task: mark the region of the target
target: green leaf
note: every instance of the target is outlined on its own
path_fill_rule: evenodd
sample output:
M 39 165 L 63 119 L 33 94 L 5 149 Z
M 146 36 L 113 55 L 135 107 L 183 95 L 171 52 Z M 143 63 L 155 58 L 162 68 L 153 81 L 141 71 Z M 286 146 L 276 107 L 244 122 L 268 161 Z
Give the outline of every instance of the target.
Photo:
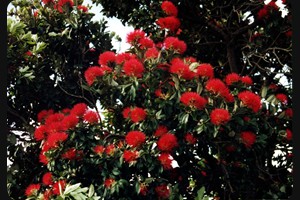
M 89 188 L 88 197 L 92 197 L 95 192 L 94 188 L 95 187 L 91 184 Z
M 261 97 L 264 98 L 265 98 L 268 90 L 268 87 L 264 86 L 263 85 L 261 92 Z
M 197 192 L 197 198 L 196 196 L 195 200 L 202 200 L 204 195 L 205 189 L 205 188 L 203 185 Z
M 68 185 L 65 190 L 64 193 L 64 194 L 68 194 L 74 191 L 80 187 L 81 183 L 78 183 L 74 185 Z

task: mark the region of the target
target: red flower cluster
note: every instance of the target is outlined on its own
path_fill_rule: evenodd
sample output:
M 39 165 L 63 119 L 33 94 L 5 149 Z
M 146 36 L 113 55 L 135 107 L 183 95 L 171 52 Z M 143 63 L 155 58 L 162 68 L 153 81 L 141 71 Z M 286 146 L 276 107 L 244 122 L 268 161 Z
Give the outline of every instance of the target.
M 206 83 L 205 88 L 211 93 L 218 96 L 218 95 L 222 97 L 227 101 L 229 102 L 233 102 L 234 100 L 234 99 L 228 88 L 225 84 L 224 82 L 217 78 L 212 78 L 214 79 L 209 79 Z
M 97 123 L 99 121 L 100 117 L 98 113 L 94 111 L 90 110 L 86 111 L 83 117 L 83 119 L 87 122 L 91 124 Z
M 131 59 L 127 61 L 126 60 L 123 66 L 123 70 L 125 74 L 125 75 L 140 78 L 143 76 L 144 68 L 143 64 L 137 59 L 133 59 L 135 58 Z
M 286 139 L 289 141 L 291 141 L 293 136 L 291 135 L 293 135 L 291 130 L 290 129 L 286 129 Z
M 136 55 L 131 53 L 125 52 L 121 53 L 116 55 L 116 64 L 122 64 L 126 61 L 129 61 L 131 59 L 137 59 Z
M 287 95 L 280 93 L 279 93 L 275 95 L 276 97 L 281 103 L 286 105 L 288 103 L 288 99 Z
M 64 153 L 60 156 L 64 159 L 73 160 L 79 160 L 83 158 L 83 151 L 76 150 L 75 148 L 71 148 L 69 149 Z
M 108 188 L 112 187 L 115 182 L 115 179 L 111 178 L 107 178 L 106 180 L 105 178 L 104 185 L 107 189 Z
M 55 10 L 56 9 L 61 13 L 63 13 L 64 9 L 63 11 L 64 6 L 66 6 L 70 8 L 71 8 L 75 5 L 74 4 L 73 0 L 58 0 L 57 4 L 54 5 Z
M 163 125 L 159 125 L 155 131 L 154 134 L 155 137 L 160 137 L 166 133 L 168 133 L 168 131 L 169 131 L 167 127 Z
M 197 68 L 197 72 L 196 72 L 199 77 L 205 77 L 209 79 L 215 78 L 214 77 L 214 72 L 213 68 L 210 64 L 206 63 L 204 63 L 200 64 Z
M 239 81 L 240 80 L 240 76 L 236 73 L 229 73 L 231 74 L 227 74 L 225 78 L 225 82 L 227 85 L 231 85 Z
M 159 199 L 168 199 L 170 195 L 170 190 L 168 186 L 164 184 L 162 185 L 160 185 L 155 188 L 155 191 Z
M 147 114 L 147 111 L 146 113 L 145 109 L 139 107 L 129 108 L 131 107 L 126 107 L 123 111 L 122 113 L 124 118 L 126 119 L 130 119 L 133 123 L 137 123 L 144 120 L 146 118 Z
M 152 47 L 152 48 L 147 49 L 146 53 L 145 51 L 145 56 L 147 59 L 156 58 L 158 57 L 159 53 L 159 52 L 156 47 Z
M 178 142 L 176 136 L 174 134 L 168 133 L 166 133 L 162 135 L 159 139 L 157 143 L 158 149 L 162 151 L 170 152 L 171 151 L 176 147 L 178 146 Z
M 103 52 L 103 53 L 99 55 L 98 62 L 99 65 L 110 66 L 110 64 L 111 64 L 115 63 L 116 59 L 116 56 L 114 52 L 110 51 L 107 51 Z
M 192 135 L 191 133 L 187 133 L 185 136 L 185 140 L 190 144 L 195 144 L 197 142 L 197 138 Z
M 248 86 L 253 85 L 253 81 L 251 77 L 247 76 L 242 76 L 240 79 L 240 81 L 246 85 L 250 85 Z
M 101 156 L 102 156 L 105 150 L 105 147 L 102 145 L 98 145 L 94 147 L 93 150 L 95 153 Z
M 186 92 L 181 95 L 180 100 L 184 105 L 189 107 L 194 108 L 201 110 L 206 106 L 207 102 L 207 100 L 203 97 L 201 97 L 198 93 L 194 92 Z
M 51 172 L 47 172 L 43 175 L 42 179 L 42 183 L 47 186 L 50 185 L 54 184 L 53 183 L 53 177 Z
M 183 54 L 186 51 L 187 47 L 186 43 L 184 41 L 180 40 L 176 37 L 166 37 L 164 40 L 163 44 L 166 50 L 172 50 L 179 53 L 179 54 Z
M 243 131 L 240 136 L 241 139 L 245 146 L 248 148 L 252 147 L 252 146 L 255 142 L 256 140 L 256 136 L 253 132 L 249 131 Z
M 37 194 L 39 190 L 41 185 L 39 184 L 30 184 L 26 189 L 25 191 L 25 195 L 28 197 L 37 195 Z
M 112 70 L 112 69 L 106 66 L 99 67 L 97 66 L 92 66 L 90 67 L 85 71 L 84 75 L 85 79 L 90 87 L 96 80 L 98 76 L 99 77 L 103 76 L 107 73 L 111 72 Z
M 83 12 L 87 12 L 88 10 L 89 9 L 85 6 L 83 5 L 79 5 L 78 4 L 77 9 L 82 11 Z
M 66 186 L 66 180 L 60 180 L 58 181 L 53 184 L 53 188 L 52 189 L 53 194 L 58 195 L 62 194 Z
M 162 165 L 164 169 L 169 170 L 167 169 L 172 169 L 172 164 L 171 166 L 172 162 L 171 155 L 168 153 L 163 152 L 163 153 L 159 155 L 158 159 Z
M 159 18 L 156 22 L 156 24 L 160 26 L 161 29 L 168 29 L 173 32 L 175 32 L 179 28 L 181 24 L 179 19 L 177 17 L 171 16 L 167 16 L 169 17 Z
M 258 112 L 261 107 L 261 100 L 259 96 L 254 93 L 250 91 L 243 91 L 238 94 L 238 97 L 242 102 L 245 106 L 253 110 L 254 113 Z
M 176 58 L 171 61 L 170 72 L 170 73 L 177 74 L 179 78 L 184 78 L 182 79 L 190 80 L 194 78 L 196 74 L 195 72 L 191 71 L 188 64 L 187 64 L 182 60 L 178 58 Z
M 167 14 L 168 16 L 172 16 L 177 17 L 178 13 L 178 10 L 176 6 L 170 1 L 163 1 L 161 5 L 161 9 L 165 12 L 163 13 Z
M 125 137 L 125 141 L 128 142 L 126 143 L 133 147 L 138 147 L 144 143 L 146 139 L 146 135 L 143 132 L 139 131 L 130 131 L 130 133 L 129 131 Z
M 138 151 L 133 151 L 125 150 L 123 154 L 123 157 L 126 162 L 130 163 L 136 161 L 136 160 L 139 156 L 139 155 Z
M 132 44 L 130 45 L 134 45 L 138 44 L 140 39 L 145 37 L 146 33 L 145 35 L 145 32 L 139 29 L 137 29 L 132 32 L 128 33 L 126 39 L 127 43 Z
M 213 110 L 212 111 L 210 115 L 212 125 L 213 124 L 219 126 L 217 125 L 226 124 L 229 120 L 230 122 L 231 117 L 229 111 L 225 109 L 220 108 L 216 108 Z

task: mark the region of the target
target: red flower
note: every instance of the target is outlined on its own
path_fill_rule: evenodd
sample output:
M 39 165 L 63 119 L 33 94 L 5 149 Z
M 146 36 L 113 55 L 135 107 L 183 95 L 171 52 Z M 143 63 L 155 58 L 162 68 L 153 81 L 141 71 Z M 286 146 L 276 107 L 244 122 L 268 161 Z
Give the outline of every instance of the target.
M 196 72 L 198 76 L 203 77 L 208 77 L 206 78 L 210 79 L 214 77 L 214 72 L 213 68 L 210 64 L 206 63 L 204 63 L 200 64 L 197 68 L 197 72 Z
M 251 77 L 247 76 L 242 76 L 240 79 L 242 83 L 246 84 L 244 85 L 250 85 L 248 86 L 253 85 L 253 79 L 252 81 Z
M 105 178 L 104 185 L 106 188 L 110 188 L 115 182 L 115 179 L 111 178 L 107 178 L 106 180 Z
M 47 126 L 47 130 L 48 134 L 56 132 L 62 132 L 67 130 L 66 127 L 62 122 L 62 121 L 58 122 L 53 122 L 46 125 Z
M 286 129 L 286 138 L 288 141 L 292 140 L 292 131 L 290 129 Z
M 86 112 L 83 117 L 84 120 L 91 124 L 93 124 L 98 122 L 100 117 L 99 116 L 97 112 L 90 110 L 86 111 Z
M 132 131 L 128 132 L 125 138 L 126 143 L 133 147 L 137 147 L 144 143 L 146 139 L 146 135 L 143 132 L 139 131 Z
M 144 70 L 144 66 L 143 65 L 139 60 L 135 59 L 131 59 L 127 61 L 126 60 L 123 66 L 124 73 L 128 76 L 133 76 L 139 78 L 141 78 L 143 74 Z
M 162 135 L 158 141 L 157 144 L 159 150 L 169 152 L 173 150 L 174 148 L 178 146 L 178 142 L 176 136 L 174 134 L 168 133 L 166 133 Z
M 85 80 L 86 80 L 89 86 L 90 86 L 96 81 L 97 77 L 101 77 L 101 76 L 105 75 L 106 72 L 110 72 L 112 70 L 108 67 L 104 67 L 92 66 L 88 68 L 84 73 Z
M 99 55 L 98 64 L 101 65 L 109 66 L 110 63 L 114 63 L 116 59 L 116 56 L 114 52 L 110 51 L 106 51 Z
M 136 159 L 137 159 L 139 155 L 138 151 L 133 151 L 125 150 L 123 154 L 123 157 L 126 162 L 130 163 L 136 161 Z
M 69 149 L 60 156 L 64 159 L 73 160 L 75 160 L 77 158 L 78 154 L 77 150 L 75 148 L 71 148 Z
M 195 92 L 186 92 L 181 95 L 180 100 L 184 105 L 192 108 L 196 108 L 200 110 L 204 108 L 207 103 L 207 100 L 203 97 L 202 97 L 198 94 Z
M 55 10 L 56 8 L 61 14 L 63 11 L 63 7 L 66 5 L 71 8 L 72 7 L 74 6 L 74 2 L 71 0 L 58 0 L 58 3 L 54 5 Z
M 25 192 L 25 195 L 28 197 L 32 196 L 36 196 L 40 188 L 40 184 L 31 184 L 26 188 Z
M 50 148 L 54 148 L 57 147 L 60 142 L 64 142 L 68 137 L 68 134 L 64 132 L 55 132 L 50 134 L 49 134 L 46 140 L 47 146 L 48 144 Z
M 131 53 L 125 52 L 121 53 L 116 55 L 116 62 L 117 64 L 121 64 L 125 62 L 126 61 L 130 60 L 131 59 L 137 59 L 136 55 Z
M 140 49 L 146 49 L 154 47 L 154 43 L 153 40 L 148 37 L 143 37 L 145 38 L 141 38 L 139 41 L 140 47 Z
M 33 54 L 31 51 L 27 51 L 26 53 L 25 51 L 25 55 L 30 56 L 34 55 Z
M 178 10 L 176 6 L 170 1 L 163 1 L 161 5 L 161 9 L 168 15 L 170 16 L 174 16 L 176 17 L 178 13 Z
M 49 160 L 46 156 L 46 154 L 45 156 L 43 150 L 39 155 L 39 161 L 45 165 L 47 165 L 49 162 Z
M 253 132 L 249 131 L 243 131 L 240 136 L 242 140 L 242 141 L 247 148 L 249 148 L 254 144 L 256 140 L 256 136 Z
M 89 9 L 85 6 L 83 5 L 79 5 L 76 7 L 80 10 L 82 10 L 82 12 L 87 12 L 88 10 Z
M 71 129 L 75 128 L 78 123 L 79 123 L 79 119 L 76 115 L 72 114 L 71 114 L 67 116 L 63 119 L 62 123 L 66 129 Z
M 46 138 L 47 132 L 46 134 L 47 129 L 45 125 L 41 125 L 35 129 L 34 133 L 34 137 L 36 141 L 40 141 Z
M 45 120 L 45 124 L 48 125 L 53 124 L 51 123 L 59 122 L 59 123 L 64 119 L 65 115 L 61 113 L 55 113 L 48 115 L 48 116 Z
M 236 73 L 231 73 L 227 75 L 226 75 L 225 79 L 225 83 L 228 85 L 232 85 L 234 83 L 238 82 L 240 80 L 240 76 Z
M 159 52 L 156 47 L 154 47 L 147 49 L 147 51 L 145 53 L 145 57 L 149 59 L 153 58 L 157 58 L 159 54 Z
M 43 194 L 43 200 L 50 200 L 52 195 L 53 195 L 53 193 L 51 189 L 49 189 L 45 190 L 45 192 Z
M 258 112 L 261 107 L 261 100 L 259 96 L 254 93 L 250 91 L 243 91 L 238 94 L 238 97 L 242 102 L 245 106 L 253 110 L 254 113 Z
M 66 180 L 60 180 L 58 181 L 53 184 L 53 190 L 52 188 L 53 194 L 58 195 L 62 194 L 66 186 Z
M 148 190 L 147 186 L 143 183 L 140 184 L 139 194 L 143 195 L 144 196 L 147 194 Z
M 154 133 L 154 136 L 157 137 L 161 137 L 163 134 L 168 133 L 168 128 L 167 127 L 163 125 L 159 125 Z
M 155 191 L 159 198 L 164 199 L 168 199 L 170 195 L 170 190 L 167 185 L 163 184 L 164 185 L 160 185 L 155 188 Z
M 217 78 L 212 78 L 214 79 L 209 79 L 206 83 L 205 88 L 210 92 L 213 94 L 222 96 L 224 98 L 228 95 L 230 94 L 229 90 L 225 84 L 224 82 Z
M 176 37 L 166 37 L 163 44 L 164 44 L 164 47 L 168 50 L 172 50 L 181 54 L 182 54 L 186 51 L 187 47 L 186 43 L 185 42 L 180 40 Z
M 53 183 L 53 177 L 51 172 L 47 172 L 43 175 L 42 179 L 42 183 L 47 186 L 50 185 L 54 184 Z
M 292 30 L 289 30 L 285 32 L 285 35 L 288 37 L 292 37 Z
M 53 0 L 42 0 L 42 2 L 46 5 L 50 3 L 53 3 Z
M 262 19 L 266 17 L 268 17 L 269 11 L 267 6 L 265 6 L 259 10 L 257 14 L 257 19 L 261 20 Z
M 190 80 L 195 77 L 196 74 L 192 71 L 190 70 L 189 65 L 185 64 L 182 60 L 176 58 L 171 61 L 170 72 L 179 76 L 179 78 L 183 78 L 189 80 Z
M 44 120 L 50 115 L 54 113 L 55 112 L 51 109 L 49 110 L 43 110 L 39 112 L 37 116 L 37 120 L 38 122 L 42 122 Z
M 74 105 L 70 112 L 70 114 L 77 115 L 75 116 L 81 117 L 83 116 L 88 108 L 88 106 L 84 103 L 78 103 Z
M 161 29 L 168 29 L 173 32 L 175 32 L 179 28 L 181 24 L 179 19 L 177 17 L 171 16 L 167 16 L 169 17 L 159 18 L 156 22 L 156 24 L 160 26 Z
M 136 123 L 142 121 L 146 118 L 147 114 L 147 112 L 142 108 L 136 107 L 132 109 L 131 108 L 130 117 L 132 122 Z
M 98 145 L 94 147 L 93 150 L 95 153 L 101 156 L 102 156 L 103 152 L 104 154 L 105 148 L 105 147 L 101 145 Z
M 219 108 L 217 108 L 213 110 L 210 115 L 211 121 L 212 124 L 217 125 L 217 126 L 222 124 L 226 124 L 231 118 L 229 111 L 225 109 Z
M 197 142 L 197 138 L 194 137 L 191 133 L 187 133 L 185 136 L 185 140 L 190 144 L 195 144 Z
M 285 111 L 285 116 L 289 117 L 290 118 L 294 117 L 293 116 L 293 110 L 291 108 L 287 108 Z
M 172 162 L 171 155 L 168 153 L 161 153 L 163 154 L 159 155 L 158 159 L 162 165 L 164 169 L 169 170 L 167 169 L 172 169 L 172 164 L 171 166 Z
M 288 99 L 286 95 L 281 93 L 277 94 L 276 93 L 276 98 L 283 104 L 287 104 L 288 103 Z
M 110 156 L 114 154 L 115 150 L 115 148 L 114 144 L 109 144 L 111 145 L 106 146 L 105 151 L 106 154 Z
M 127 38 L 126 39 L 127 43 L 134 45 L 134 44 L 138 43 L 140 39 L 145 37 L 145 32 L 139 29 L 138 29 L 134 30 L 134 31 L 127 34 Z
M 125 119 L 131 118 L 130 119 L 131 121 L 135 123 L 142 121 L 146 118 L 147 114 L 147 113 L 143 108 L 135 107 L 133 108 L 127 107 L 123 110 L 122 114 Z

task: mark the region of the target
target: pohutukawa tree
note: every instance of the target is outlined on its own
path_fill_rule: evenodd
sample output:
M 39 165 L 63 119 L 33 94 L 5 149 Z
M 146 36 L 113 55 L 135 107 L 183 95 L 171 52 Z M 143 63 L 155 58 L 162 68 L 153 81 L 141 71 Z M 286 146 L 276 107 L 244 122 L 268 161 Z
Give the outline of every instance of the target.
M 292 102 L 288 93 L 278 92 L 276 84 L 258 84 L 250 75 L 242 75 L 236 71 L 221 73 L 211 62 L 203 62 L 195 57 L 188 55 L 189 47 L 184 40 L 179 38 L 182 23 L 179 17 L 181 10 L 170 1 L 163 1 L 160 5 L 160 11 L 152 34 L 138 28 L 127 35 L 127 41 L 131 46 L 126 52 L 118 53 L 107 51 L 99 54 L 98 63 L 90 66 L 83 74 L 85 81 L 84 88 L 100 101 L 102 109 L 100 114 L 83 102 L 55 111 L 47 108 L 37 114 L 38 125 L 33 134 L 34 140 L 40 144 L 39 163 L 43 171 L 35 176 L 30 185 L 24 186 L 24 195 L 29 199 L 197 199 L 206 199 L 210 197 L 224 199 L 287 198 L 291 196 L 293 183 L 292 170 L 293 166 L 292 155 Z M 273 155 L 278 148 L 281 152 L 278 156 Z

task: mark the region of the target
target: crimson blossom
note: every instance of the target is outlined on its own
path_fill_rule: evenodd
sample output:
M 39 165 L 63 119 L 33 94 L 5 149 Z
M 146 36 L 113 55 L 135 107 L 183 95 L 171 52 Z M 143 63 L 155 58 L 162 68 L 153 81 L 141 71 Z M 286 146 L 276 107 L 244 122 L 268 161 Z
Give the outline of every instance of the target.
M 133 147 L 137 147 L 144 143 L 146 139 L 146 135 L 143 132 L 139 131 L 130 131 L 130 133 L 129 131 L 125 137 L 125 141 L 128 142 L 126 143 Z
M 42 183 L 47 186 L 50 185 L 54 184 L 53 183 L 53 176 L 51 172 L 47 172 L 43 175 L 42 179 Z
M 180 100 L 184 105 L 192 108 L 196 108 L 200 110 L 204 108 L 207 103 L 207 100 L 203 97 L 198 94 L 199 93 L 193 92 L 186 92 L 181 95 Z
M 143 76 L 144 68 L 143 64 L 137 59 L 133 59 L 135 58 L 131 59 L 125 62 L 123 66 L 123 70 L 125 74 L 125 75 L 134 77 L 141 78 Z
M 248 90 L 244 91 L 243 91 L 238 94 L 238 97 L 242 102 L 245 106 L 253 110 L 253 112 L 257 113 L 260 110 L 261 106 L 261 101 L 260 96 L 250 91 L 246 91 Z
M 158 159 L 162 165 L 164 169 L 166 169 L 167 170 L 172 168 L 172 164 L 171 166 L 172 162 L 171 155 L 168 153 L 167 153 L 164 152 L 160 154 L 158 158 Z
M 229 120 L 230 122 L 231 117 L 229 111 L 225 109 L 219 108 L 214 108 L 216 109 L 212 110 L 211 115 L 210 113 L 211 123 L 218 126 L 219 125 L 227 123 Z
M 256 137 L 255 133 L 254 133 L 250 131 L 243 131 L 242 133 L 241 131 L 240 137 L 245 146 L 248 148 L 252 147 L 252 146 L 255 142 L 256 141 Z
M 169 152 L 173 150 L 174 148 L 178 146 L 178 143 L 177 138 L 174 134 L 170 133 L 166 133 L 162 135 L 159 139 L 157 143 L 158 149 L 162 151 Z
M 28 197 L 36 195 L 40 189 L 41 185 L 39 184 L 31 184 L 26 188 L 25 192 L 25 195 Z
M 176 17 L 178 13 L 178 10 L 176 6 L 170 1 L 163 1 L 161 5 L 161 8 L 164 12 L 165 13 L 169 16 L 173 16 Z

